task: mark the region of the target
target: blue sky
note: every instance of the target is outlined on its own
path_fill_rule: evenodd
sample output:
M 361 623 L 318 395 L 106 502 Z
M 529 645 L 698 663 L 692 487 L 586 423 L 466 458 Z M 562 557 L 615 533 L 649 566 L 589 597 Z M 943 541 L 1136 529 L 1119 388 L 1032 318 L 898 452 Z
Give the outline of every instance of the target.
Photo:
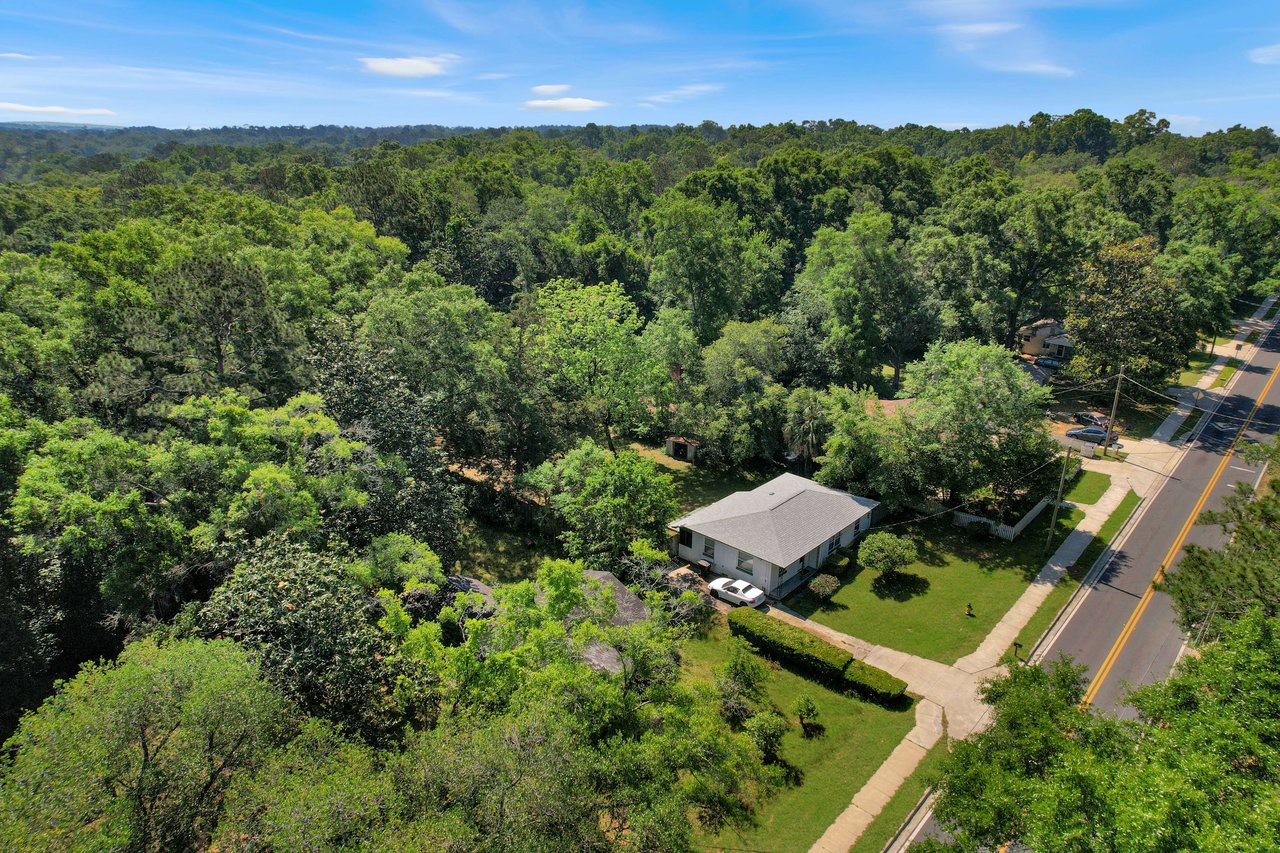
M 888 127 L 904 123 L 978 127 L 1022 120 L 1039 110 L 1062 114 L 1084 105 L 1117 119 L 1143 106 L 1171 119 L 1176 130 L 1193 134 L 1237 124 L 1276 126 L 1280 117 L 1280 3 L 1272 0 L 799 0 L 795 2 L 533 2 L 529 0 L 440 0 L 232 2 L 94 0 L 72 3 L 0 0 L 0 121 L 37 120 L 196 128 L 228 124 L 475 125 L 695 123 L 707 118 L 726 124 L 841 117 Z

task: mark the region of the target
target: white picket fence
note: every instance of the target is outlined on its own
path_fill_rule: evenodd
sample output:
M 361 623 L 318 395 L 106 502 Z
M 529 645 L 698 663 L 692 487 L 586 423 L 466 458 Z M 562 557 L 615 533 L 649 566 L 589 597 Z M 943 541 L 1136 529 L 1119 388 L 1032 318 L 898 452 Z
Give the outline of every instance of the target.
M 1001 524 L 981 516 L 956 511 L 952 513 L 953 524 L 960 527 L 969 527 L 975 524 L 985 524 L 991 534 L 1011 542 L 1026 529 L 1051 502 L 1050 498 L 1046 497 L 1040 501 L 1014 525 Z

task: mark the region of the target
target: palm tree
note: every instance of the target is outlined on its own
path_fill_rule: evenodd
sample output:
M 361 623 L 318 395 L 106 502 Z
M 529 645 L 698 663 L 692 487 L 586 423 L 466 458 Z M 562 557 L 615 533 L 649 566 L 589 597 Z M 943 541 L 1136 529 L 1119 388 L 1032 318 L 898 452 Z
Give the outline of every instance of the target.
M 786 420 L 784 428 L 784 437 L 789 447 L 799 453 L 804 462 L 804 475 L 808 475 L 811 462 L 825 441 L 828 430 L 828 421 L 822 393 L 807 387 L 799 387 L 792 391 L 787 404 Z

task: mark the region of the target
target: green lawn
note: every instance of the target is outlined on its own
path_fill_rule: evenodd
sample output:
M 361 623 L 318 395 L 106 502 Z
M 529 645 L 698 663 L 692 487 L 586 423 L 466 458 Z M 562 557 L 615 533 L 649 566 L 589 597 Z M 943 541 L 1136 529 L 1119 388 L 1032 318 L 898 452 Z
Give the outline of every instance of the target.
M 777 711 L 794 724 L 784 739 L 781 756 L 796 772 L 800 782 L 779 789 L 766 801 L 757 816 L 757 825 L 745 831 L 729 830 L 717 836 L 697 837 L 694 843 L 701 849 L 719 850 L 740 849 L 786 853 L 807 851 L 849 803 L 851 799 L 915 725 L 914 705 L 894 711 L 833 691 L 766 660 L 771 672 L 766 696 Z M 684 651 L 686 672 L 692 678 L 711 682 L 712 668 L 725 660 L 727 630 L 721 616 L 708 636 L 686 641 Z M 819 707 L 818 721 L 826 730 L 814 738 L 804 738 L 791 708 L 800 694 L 808 694 Z
M 459 573 L 478 578 L 490 584 L 512 582 L 534 577 L 543 559 L 556 554 L 554 546 L 502 528 L 476 521 L 464 534 L 463 547 L 468 556 L 457 564 L 456 569 Z
M 926 790 L 939 774 L 944 759 L 949 752 L 949 740 L 944 736 L 926 754 L 914 772 L 905 779 L 897 791 L 850 849 L 849 853 L 879 853 L 903 824 Z
M 1086 470 L 1081 472 L 1074 482 L 1064 495 L 1064 500 L 1080 505 L 1091 505 L 1097 502 L 1110 487 L 1111 479 L 1109 475 L 1099 472 Z
M 1025 657 L 1051 624 L 1093 565 L 1109 545 L 1140 502 L 1138 495 L 1131 489 L 1104 523 L 1076 561 L 1067 571 L 1015 640 L 1023 646 L 1021 654 Z
M 1233 374 L 1238 370 L 1242 363 L 1240 359 L 1234 358 L 1230 358 L 1208 388 L 1213 389 L 1225 386 Z
M 1061 512 L 1050 549 L 1044 549 L 1051 511 L 1048 507 L 1013 543 L 962 530 L 944 521 L 901 526 L 893 531 L 915 539 L 921 559 L 900 572 L 895 579 L 887 583 L 875 574 L 851 567 L 843 585 L 830 602 L 822 603 L 802 589 L 787 602 L 793 609 L 830 627 L 866 641 L 949 664 L 975 649 L 1038 573 L 1048 556 L 1084 515 L 1078 508 Z M 966 604 L 973 604 L 974 616 L 966 616 Z
M 729 469 L 711 468 L 695 465 L 668 457 L 661 449 L 632 442 L 629 448 L 646 458 L 666 468 L 673 478 L 677 499 L 682 513 L 714 502 L 736 491 L 749 490 L 765 482 L 768 477 L 757 472 L 746 472 Z
M 1216 360 L 1216 355 L 1210 352 L 1195 351 L 1188 356 L 1188 367 L 1181 372 L 1177 384 L 1183 387 L 1194 387 Z

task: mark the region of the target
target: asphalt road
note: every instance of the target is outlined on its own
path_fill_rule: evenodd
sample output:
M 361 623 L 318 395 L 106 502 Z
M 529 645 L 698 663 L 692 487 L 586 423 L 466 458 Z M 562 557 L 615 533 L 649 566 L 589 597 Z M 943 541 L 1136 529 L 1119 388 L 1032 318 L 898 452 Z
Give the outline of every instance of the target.
M 1215 548 L 1224 542 L 1219 527 L 1194 523 L 1202 510 L 1217 509 L 1239 482 L 1257 483 L 1262 467 L 1250 464 L 1238 454 L 1227 454 L 1238 438 L 1255 442 L 1280 430 L 1280 382 L 1269 382 L 1280 360 L 1280 338 L 1273 329 L 1237 378 L 1215 414 L 1203 416 L 1199 437 L 1153 497 L 1146 502 L 1125 540 L 1096 582 L 1081 592 L 1077 606 L 1043 654 L 1045 660 L 1068 656 L 1087 666 L 1091 683 L 1089 698 L 1097 708 L 1126 718 L 1134 714 L 1124 699 L 1131 688 L 1165 678 L 1182 651 L 1185 638 L 1177 626 L 1168 595 L 1149 589 L 1159 570 L 1169 571 L 1181 559 L 1185 543 Z
M 1181 654 L 1187 639 L 1177 625 L 1169 597 L 1151 587 L 1158 572 L 1171 570 L 1181 558 L 1186 543 L 1216 548 L 1225 539 L 1219 527 L 1195 523 L 1202 511 L 1217 509 L 1240 481 L 1255 484 L 1263 474 L 1261 468 L 1228 451 L 1240 442 L 1255 442 L 1280 433 L 1280 381 L 1272 381 L 1280 362 L 1280 336 L 1273 326 L 1236 380 L 1214 415 L 1204 415 L 1198 437 L 1154 495 L 1144 503 L 1102 574 L 1076 597 L 1069 617 L 1061 624 L 1043 652 L 1042 661 L 1068 656 L 1088 668 L 1090 702 L 1100 710 L 1130 719 L 1135 713 L 1124 701 L 1131 688 L 1166 678 Z M 930 815 L 911 840 L 946 837 Z M 1136 453 L 1127 461 L 1142 464 Z

